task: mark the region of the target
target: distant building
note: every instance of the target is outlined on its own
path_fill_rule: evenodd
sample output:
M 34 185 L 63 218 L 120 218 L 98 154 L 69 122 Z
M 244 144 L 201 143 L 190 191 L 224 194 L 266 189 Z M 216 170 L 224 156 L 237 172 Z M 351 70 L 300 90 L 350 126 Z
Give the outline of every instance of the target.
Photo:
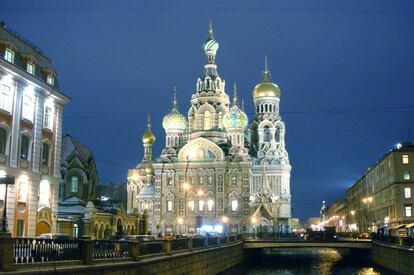
M 97 190 L 99 187 L 99 178 L 92 151 L 72 136 L 68 134 L 63 137 L 62 142 L 61 182 L 59 208 L 58 211 L 58 224 L 59 232 L 68 234 L 76 238 L 85 235 L 92 236 L 98 239 L 102 239 L 115 234 L 136 234 L 139 223 L 138 216 L 126 214 L 122 199 L 107 198 L 102 200 L 96 198 Z
M 376 232 L 378 228 L 383 227 L 387 229 L 403 224 L 414 223 L 413 207 L 414 201 L 414 145 L 410 142 L 398 144 L 397 148 L 391 150 L 362 176 L 348 191 L 347 195 L 348 199 L 348 225 L 351 230 L 357 230 L 361 232 Z
M 152 150 L 155 140 L 149 120 L 147 130 L 143 136 L 144 158 L 134 169 L 128 171 L 128 212 L 148 213 L 150 231 L 168 234 L 200 231 L 209 232 L 219 232 L 244 233 L 253 232 L 256 227 L 265 232 L 274 232 L 282 228 L 289 228 L 291 213 L 290 176 L 291 168 L 285 142 L 286 127 L 280 113 L 281 89 L 271 81 L 266 58 L 262 81 L 254 87 L 252 95 L 255 106 L 255 115 L 250 126 L 243 105 L 239 104 L 235 85 L 232 103 L 225 89 L 226 82 L 219 74 L 215 60 L 219 45 L 215 38 L 210 24 L 207 41 L 202 45 L 206 59 L 204 71 L 196 81 L 195 90 L 190 100 L 187 118 L 179 112 L 175 92 L 171 112 L 164 116 L 162 124 L 165 131 L 165 145 L 159 157 L 154 159 Z
M 0 183 L 0 216 L 6 208 L 9 231 L 15 236 L 24 237 L 22 236 L 33 237 L 43 233 L 56 232 L 56 216 L 58 205 L 60 174 L 61 142 L 62 118 L 64 105 L 71 101 L 59 89 L 57 75 L 50 58 L 44 55 L 41 50 L 13 31 L 1 21 L 0 24 L 0 177 L 10 176 L 15 178 L 15 184 L 7 187 L 7 208 L 5 204 L 6 186 Z
M 324 226 L 327 227 L 334 227 L 336 228 L 336 232 L 345 232 L 349 231 L 347 220 L 348 218 L 348 207 L 347 200 L 345 199 L 340 199 L 335 202 L 335 203 L 331 205 L 326 208 L 326 213 L 324 221 Z

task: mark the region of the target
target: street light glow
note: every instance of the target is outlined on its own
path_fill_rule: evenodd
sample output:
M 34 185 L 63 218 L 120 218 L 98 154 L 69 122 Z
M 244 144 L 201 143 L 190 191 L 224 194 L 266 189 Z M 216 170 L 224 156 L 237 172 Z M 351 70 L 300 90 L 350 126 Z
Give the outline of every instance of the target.
M 256 224 L 257 220 L 254 216 L 253 218 L 252 216 L 251 221 L 253 224 Z
M 183 220 L 184 221 L 182 217 L 181 217 L 177 218 L 178 225 L 179 223 L 180 225 L 183 224 Z
M 222 220 L 223 223 L 227 223 L 228 221 L 228 217 L 224 216 L 223 215 Z

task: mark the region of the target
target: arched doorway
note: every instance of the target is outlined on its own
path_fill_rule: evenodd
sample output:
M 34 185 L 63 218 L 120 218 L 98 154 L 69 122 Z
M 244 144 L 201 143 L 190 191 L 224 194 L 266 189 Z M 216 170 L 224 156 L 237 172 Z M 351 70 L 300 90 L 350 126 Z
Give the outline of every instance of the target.
M 41 221 L 36 224 L 36 231 L 35 235 L 38 236 L 45 233 L 50 233 L 51 231 L 51 227 L 48 223 L 44 221 Z
M 124 233 L 122 220 L 119 218 L 117 221 L 117 230 L 116 234 L 119 235 L 123 235 Z

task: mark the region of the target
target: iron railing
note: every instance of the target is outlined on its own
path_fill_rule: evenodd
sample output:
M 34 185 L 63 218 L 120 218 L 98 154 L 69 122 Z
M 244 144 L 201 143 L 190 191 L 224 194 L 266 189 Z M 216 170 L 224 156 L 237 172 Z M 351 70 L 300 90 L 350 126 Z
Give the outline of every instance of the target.
M 188 247 L 189 239 L 185 238 L 181 238 L 179 239 L 174 239 L 171 241 L 172 249 L 171 247 L 172 251 L 174 251 L 188 249 Z
M 131 242 L 123 241 L 101 240 L 96 240 L 94 244 L 94 250 L 93 255 L 94 259 L 118 258 L 121 258 L 130 257 L 130 250 Z
M 192 240 L 193 244 L 193 248 L 201 248 L 205 246 L 205 238 L 201 237 L 196 237 L 198 238 L 193 238 Z
M 47 239 L 25 238 L 13 238 L 13 259 L 14 263 L 22 263 L 45 262 L 55 261 L 80 260 L 80 243 L 75 240 L 53 240 Z
M 143 241 L 139 242 L 139 251 L 140 255 L 145 255 L 162 253 L 165 252 L 164 243 L 162 240 L 158 240 L 154 241 Z
M 386 235 L 374 234 L 372 234 L 372 239 L 377 241 L 392 244 L 402 246 L 407 246 L 411 247 L 414 246 L 414 237 L 402 237 Z

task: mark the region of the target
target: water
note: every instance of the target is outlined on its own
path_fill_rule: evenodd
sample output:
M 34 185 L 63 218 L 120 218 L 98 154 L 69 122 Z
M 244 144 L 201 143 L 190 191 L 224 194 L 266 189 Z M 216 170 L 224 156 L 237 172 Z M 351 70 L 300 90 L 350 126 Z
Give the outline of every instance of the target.
M 305 248 L 303 249 L 285 249 L 281 250 L 273 249 L 264 250 L 262 253 L 254 255 L 254 259 L 252 259 L 235 268 L 224 273 L 225 275 L 234 274 L 263 275 L 262 274 L 280 275 L 303 274 L 319 274 L 323 275 L 334 274 L 341 274 L 345 275 L 356 274 L 360 275 L 395 274 L 390 271 L 379 267 L 361 259 L 361 257 L 358 258 L 349 256 L 348 250 L 320 249 Z

